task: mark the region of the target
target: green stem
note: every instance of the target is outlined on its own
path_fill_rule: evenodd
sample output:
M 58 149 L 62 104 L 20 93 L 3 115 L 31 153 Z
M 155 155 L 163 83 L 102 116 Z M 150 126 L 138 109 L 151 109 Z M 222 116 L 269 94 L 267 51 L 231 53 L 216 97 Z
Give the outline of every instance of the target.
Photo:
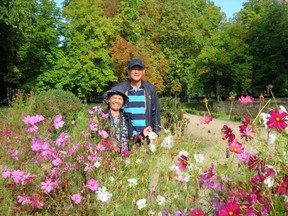
M 271 99 L 269 99 L 266 103 L 261 109 L 258 113 L 254 120 L 253 121 L 254 124 L 255 122 L 263 110 L 268 104 L 269 102 L 270 104 Z
M 228 120 L 230 120 L 233 107 L 233 105 L 234 101 L 232 100 L 231 102 L 229 114 Z

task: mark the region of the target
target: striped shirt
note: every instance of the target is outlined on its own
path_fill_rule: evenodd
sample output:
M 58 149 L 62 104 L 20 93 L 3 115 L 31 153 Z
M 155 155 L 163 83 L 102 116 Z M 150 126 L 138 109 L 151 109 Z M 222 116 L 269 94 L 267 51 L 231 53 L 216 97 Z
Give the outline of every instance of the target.
M 136 135 L 144 130 L 146 126 L 146 118 L 145 112 L 146 114 L 145 101 L 145 92 L 143 87 L 141 86 L 140 88 L 136 89 L 135 90 L 132 86 L 128 91 L 128 94 L 129 102 L 126 108 L 125 107 L 125 112 L 130 113 L 131 113 L 131 121 L 133 129 L 133 135 Z

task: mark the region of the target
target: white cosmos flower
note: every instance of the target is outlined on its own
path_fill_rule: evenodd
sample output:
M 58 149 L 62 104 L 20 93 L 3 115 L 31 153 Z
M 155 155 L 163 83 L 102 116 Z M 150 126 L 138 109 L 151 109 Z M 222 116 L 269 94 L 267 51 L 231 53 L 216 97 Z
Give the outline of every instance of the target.
M 94 167 L 99 168 L 101 165 L 102 164 L 98 161 L 94 163 Z
M 154 140 L 159 136 L 154 132 L 153 131 L 149 133 L 149 138 L 150 140 Z
M 172 148 L 173 144 L 173 137 L 174 136 L 170 135 L 166 137 L 165 137 L 162 142 L 161 145 L 161 146 L 165 148 L 170 148 L 168 149 Z
M 182 179 L 186 182 L 189 182 L 190 178 L 190 175 L 187 173 L 184 174 L 184 179 Z
M 142 164 L 143 162 L 143 160 L 141 159 L 137 159 L 135 162 L 138 164 Z
M 277 139 L 277 134 L 274 132 L 270 132 L 268 136 L 268 146 L 275 146 L 275 143 Z
M 263 123 L 266 129 L 267 128 L 268 128 L 267 124 L 268 120 L 267 117 L 270 117 L 270 114 L 262 113 L 260 113 L 260 115 L 262 118 Z
M 110 176 L 109 178 L 112 183 L 114 180 L 115 180 L 113 176 Z
M 137 184 L 137 179 L 135 178 L 131 178 L 127 180 L 128 182 L 128 186 L 131 188 L 136 186 Z
M 198 163 L 203 163 L 205 158 L 204 155 L 199 153 L 200 154 L 195 153 L 194 156 L 195 161 Z
M 189 154 L 186 150 L 181 150 L 178 155 L 178 157 L 182 157 L 180 156 L 183 155 L 187 157 Z
M 146 199 L 141 199 L 136 202 L 136 203 L 139 210 L 140 210 L 146 207 L 147 206 L 147 202 Z
M 154 153 L 156 151 L 156 147 L 152 142 L 149 144 L 149 148 L 152 153 Z
M 97 199 L 101 202 L 109 202 L 111 200 L 112 196 L 112 194 L 107 191 L 105 186 L 101 187 L 99 187 L 96 192 L 97 196 Z
M 264 180 L 265 185 L 266 183 L 268 187 L 271 188 L 274 184 L 274 178 L 273 178 L 270 176 L 268 177 Z
M 164 205 L 166 200 L 165 197 L 161 196 L 162 195 L 157 195 L 156 201 L 158 204 L 158 205 L 162 206 L 160 205 Z
M 126 158 L 125 163 L 126 166 L 130 165 L 131 161 L 130 158 Z
M 169 166 L 169 170 L 173 172 L 176 170 L 177 166 L 178 165 L 173 164 Z

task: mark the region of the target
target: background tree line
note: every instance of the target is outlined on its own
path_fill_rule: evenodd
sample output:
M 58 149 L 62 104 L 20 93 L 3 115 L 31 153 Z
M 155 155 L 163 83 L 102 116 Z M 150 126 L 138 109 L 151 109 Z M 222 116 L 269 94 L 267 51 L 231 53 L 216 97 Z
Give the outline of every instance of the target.
M 288 96 L 288 5 L 286 1 L 268 0 L 250 0 L 244 3 L 242 10 L 236 14 L 233 19 L 227 20 L 225 16 L 212 1 L 200 0 L 65 0 L 61 11 L 52 0 L 1 0 L 0 5 L 0 68 L 1 102 L 5 98 L 7 88 L 18 88 L 38 92 L 54 88 L 68 90 L 74 93 L 82 99 L 101 94 L 117 82 L 127 79 L 127 63 L 133 56 L 142 58 L 147 67 L 146 72 L 146 79 L 156 85 L 159 93 L 165 96 L 171 96 L 189 98 L 198 95 L 226 99 L 232 92 L 236 95 L 247 94 L 258 95 L 265 92 L 269 84 L 273 84 L 273 91 L 276 96 Z

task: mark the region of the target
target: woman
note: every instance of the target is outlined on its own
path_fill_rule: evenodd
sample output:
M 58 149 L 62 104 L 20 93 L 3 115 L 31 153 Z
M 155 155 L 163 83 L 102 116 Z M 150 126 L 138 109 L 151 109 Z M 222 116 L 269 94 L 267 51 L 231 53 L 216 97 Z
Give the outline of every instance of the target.
M 131 150 L 131 147 L 129 146 L 130 140 L 135 139 L 132 135 L 133 127 L 132 129 L 131 118 L 129 114 L 122 111 L 127 104 L 129 100 L 127 96 L 122 88 L 118 86 L 116 86 L 104 93 L 104 102 L 109 106 L 105 111 L 108 115 L 111 123 L 110 134 L 117 142 L 117 146 L 119 149 L 120 153 L 124 151 Z M 143 132 L 137 136 L 136 142 L 139 142 L 139 137 L 147 137 L 152 130 L 152 127 L 148 127 L 143 130 Z

